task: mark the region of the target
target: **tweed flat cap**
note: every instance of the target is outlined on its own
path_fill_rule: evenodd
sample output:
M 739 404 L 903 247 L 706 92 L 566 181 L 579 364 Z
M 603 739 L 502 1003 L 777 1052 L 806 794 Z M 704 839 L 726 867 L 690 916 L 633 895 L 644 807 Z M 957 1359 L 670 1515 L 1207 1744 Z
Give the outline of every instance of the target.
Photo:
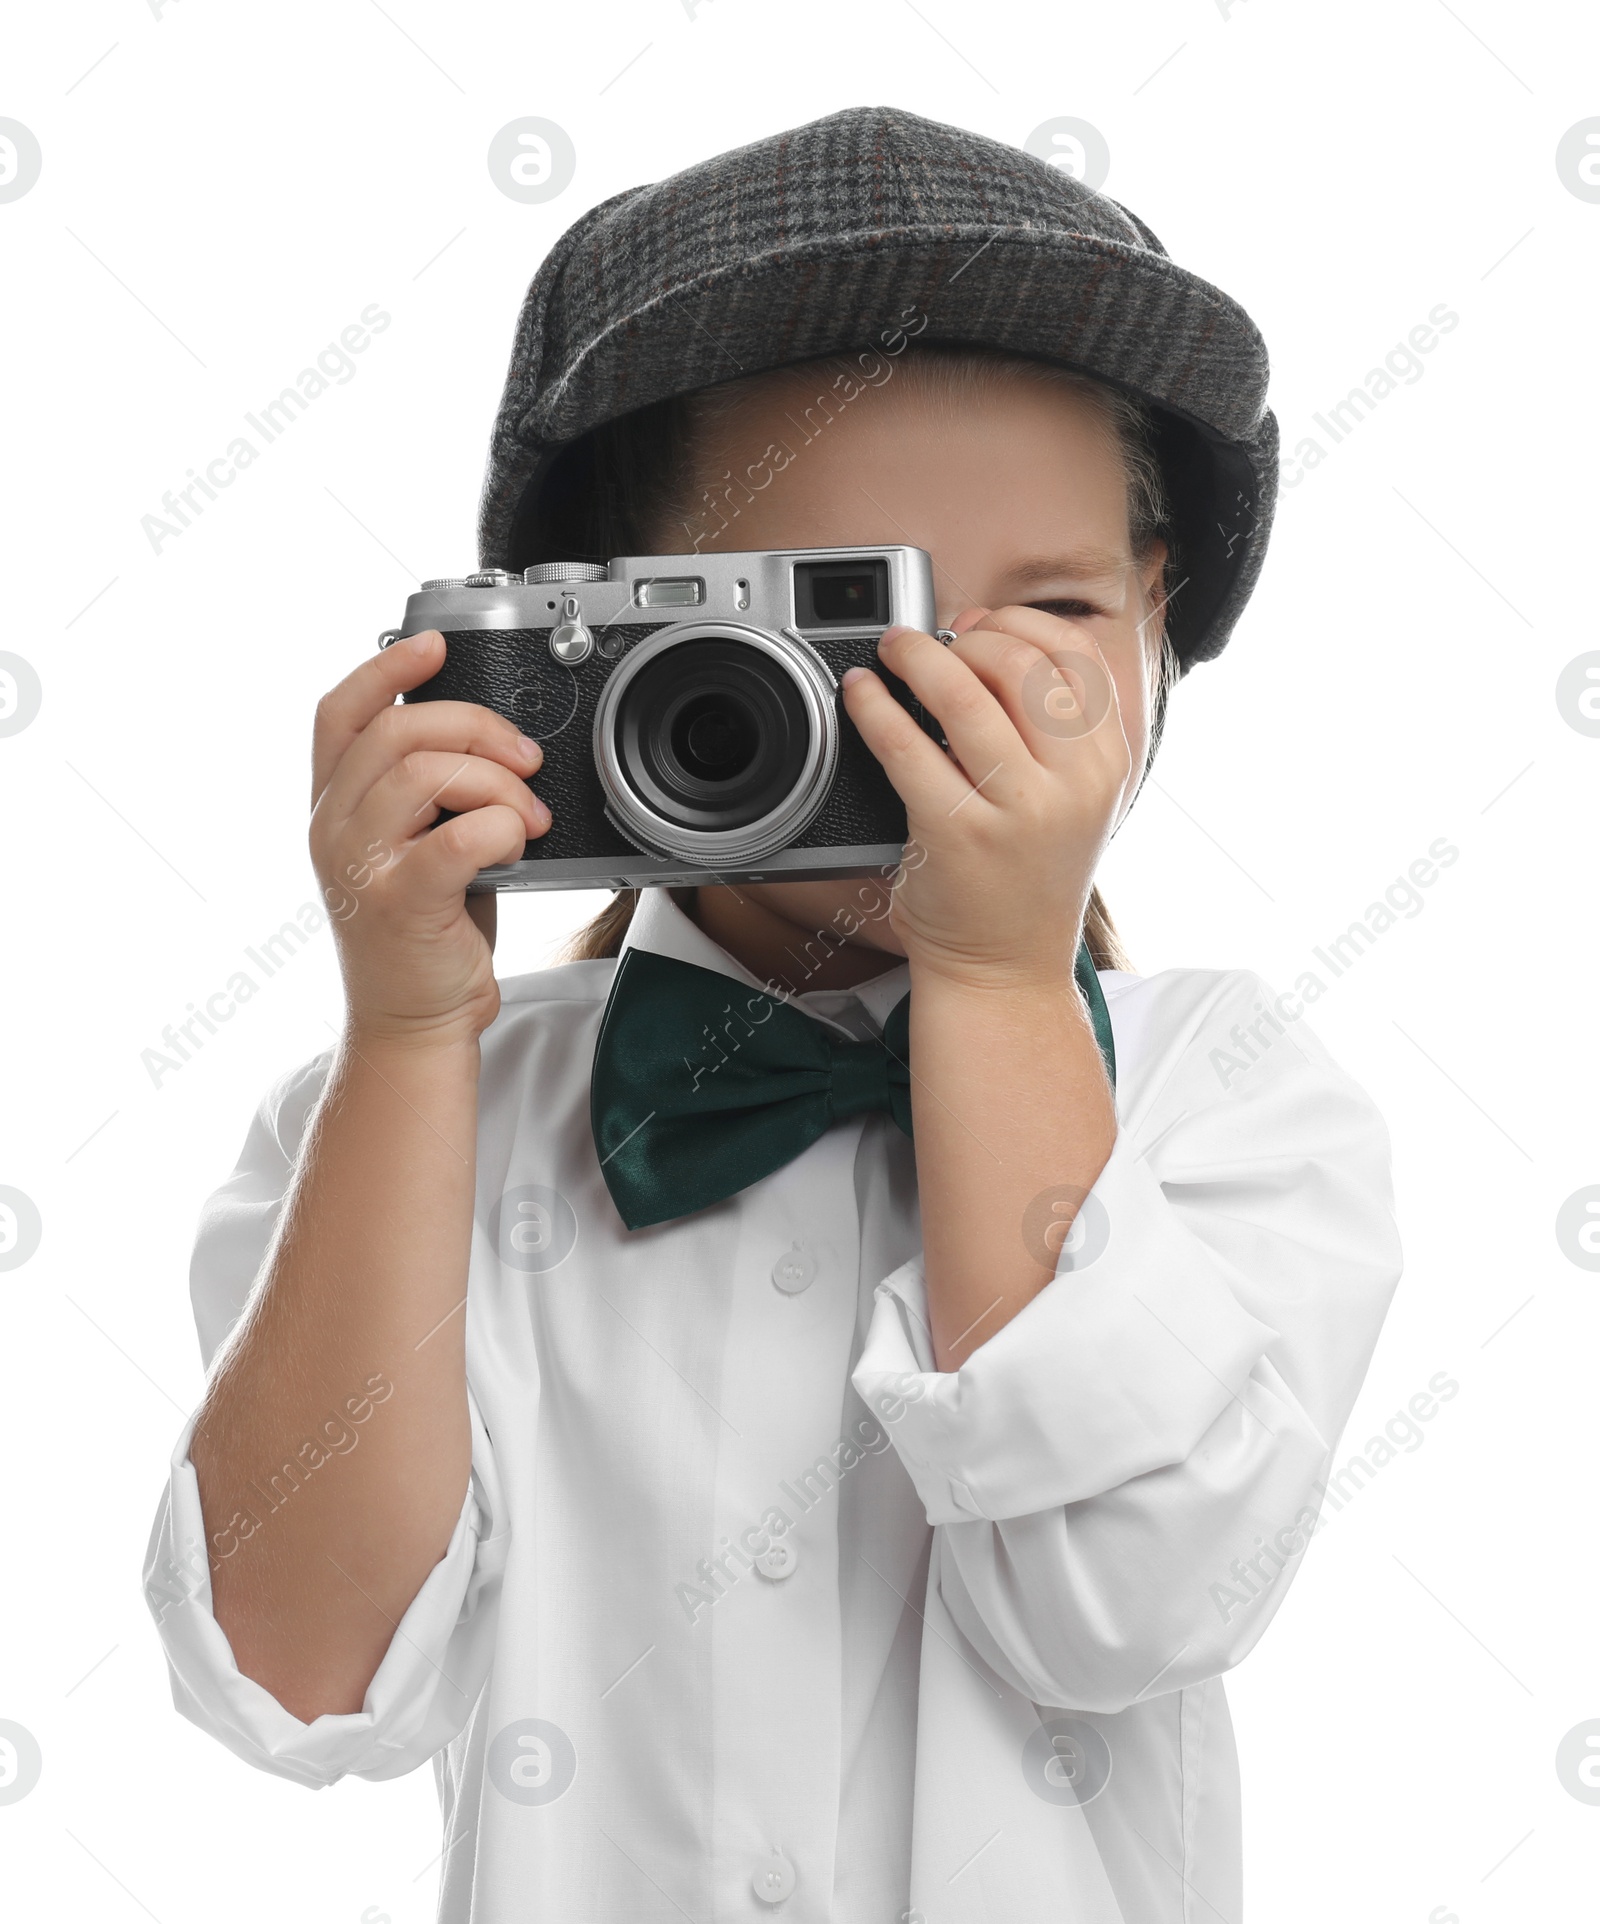
M 604 422 L 669 396 L 782 365 L 870 346 L 907 310 L 927 317 L 918 341 L 993 346 L 1079 369 L 1154 403 L 1178 568 L 1167 624 L 1183 669 L 1220 653 L 1260 573 L 1277 490 L 1277 422 L 1266 404 L 1268 358 L 1262 336 L 1237 302 L 1170 259 L 1152 230 L 1113 200 L 1023 150 L 890 107 L 860 107 L 833 114 L 612 197 L 582 215 L 556 242 L 527 288 L 493 435 L 479 514 L 479 567 L 521 566 L 533 556 L 512 557 L 519 526 L 559 450 Z

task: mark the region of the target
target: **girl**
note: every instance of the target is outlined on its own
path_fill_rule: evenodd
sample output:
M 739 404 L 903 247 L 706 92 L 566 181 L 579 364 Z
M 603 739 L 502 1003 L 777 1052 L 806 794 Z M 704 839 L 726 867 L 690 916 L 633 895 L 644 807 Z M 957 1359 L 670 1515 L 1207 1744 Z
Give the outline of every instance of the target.
M 1259 565 L 1274 471 L 1248 321 L 1104 197 L 998 144 L 882 109 L 825 120 L 595 209 L 560 242 L 529 291 L 484 493 L 484 562 L 905 542 L 931 552 L 944 636 L 890 629 L 877 653 L 943 729 L 936 744 L 867 669 L 845 676 L 842 707 L 906 805 L 906 857 L 884 876 L 622 894 L 583 932 L 567 965 L 498 984 L 491 908 L 466 885 L 549 831 L 539 743 L 482 707 L 396 701 L 441 670 L 445 639 L 425 632 L 369 659 L 322 700 L 316 723 L 312 853 L 335 913 L 349 1010 L 340 1043 L 273 1089 L 202 1225 L 192 1283 L 211 1385 L 178 1444 L 147 1574 L 181 1709 L 249 1762 L 311 1786 L 435 1765 L 445 1820 L 441 1917 L 957 1924 L 1064 1916 L 1107 1924 L 1241 1917 L 1237 1770 L 1220 1676 L 1260 1637 L 1317 1523 L 1319 1493 L 1399 1271 L 1383 1122 L 1289 1007 L 1247 971 L 1133 972 L 1093 883 L 1098 858 L 1143 781 L 1175 679 L 1221 645 Z M 801 1064 L 769 1103 L 749 1096 L 786 1050 Z

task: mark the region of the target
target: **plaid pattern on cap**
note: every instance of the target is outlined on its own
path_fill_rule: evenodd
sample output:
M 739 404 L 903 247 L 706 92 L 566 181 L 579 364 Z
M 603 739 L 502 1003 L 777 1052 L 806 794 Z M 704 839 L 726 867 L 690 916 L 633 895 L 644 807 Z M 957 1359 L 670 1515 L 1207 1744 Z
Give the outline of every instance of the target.
M 863 107 L 837 113 L 615 196 L 583 214 L 557 241 L 527 289 L 494 430 L 479 514 L 479 567 L 506 567 L 519 508 L 561 447 L 606 421 L 668 396 L 806 359 L 874 346 L 908 311 L 928 318 L 917 339 L 1005 348 L 1080 369 L 1155 402 L 1181 581 L 1168 608 L 1168 628 L 1184 669 L 1221 651 L 1261 569 L 1277 488 L 1277 421 L 1266 405 L 1268 358 L 1260 333 L 1236 301 L 1170 260 L 1153 231 L 1111 199 L 1017 148 L 890 107 Z

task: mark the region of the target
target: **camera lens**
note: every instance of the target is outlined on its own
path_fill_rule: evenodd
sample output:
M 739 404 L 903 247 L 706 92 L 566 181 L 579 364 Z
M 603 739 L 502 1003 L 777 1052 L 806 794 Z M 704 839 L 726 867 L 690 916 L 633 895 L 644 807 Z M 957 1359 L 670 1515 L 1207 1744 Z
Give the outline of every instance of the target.
M 595 706 L 594 757 L 613 824 L 642 849 L 713 867 L 762 858 L 789 845 L 812 819 L 830 788 L 838 754 L 837 696 L 830 673 L 807 643 L 752 626 L 712 621 L 668 628 L 630 650 L 609 678 Z
M 694 778 L 710 783 L 725 781 L 745 771 L 756 756 L 760 737 L 759 722 L 748 706 L 720 690 L 703 695 L 685 704 L 678 716 L 671 734 L 671 751 L 678 764 Z
M 712 636 L 684 642 L 659 654 L 635 676 L 618 706 L 613 738 L 624 780 L 644 804 L 668 822 L 687 828 L 722 831 L 745 827 L 773 811 L 792 790 L 804 765 L 810 726 L 801 692 L 779 661 L 732 638 Z

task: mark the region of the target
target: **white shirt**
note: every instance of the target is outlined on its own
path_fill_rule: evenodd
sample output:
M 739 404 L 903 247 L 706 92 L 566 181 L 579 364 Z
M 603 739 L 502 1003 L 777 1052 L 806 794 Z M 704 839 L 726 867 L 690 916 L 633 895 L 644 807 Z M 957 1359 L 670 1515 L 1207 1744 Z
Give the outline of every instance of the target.
M 571 964 L 503 983 L 501 1014 L 483 1037 L 477 1187 L 465 1341 L 474 1451 L 470 1487 L 450 1545 L 406 1612 L 358 1712 L 302 1723 L 237 1668 L 211 1607 L 189 1423 L 178 1441 L 145 1572 L 181 1711 L 251 1764 L 310 1786 L 401 1775 L 432 1758 L 445 1817 L 443 1924 L 549 1918 L 565 1924 L 994 1924 L 1174 1924 L 1241 1916 L 1237 1763 L 1220 1674 L 1252 1648 L 1298 1567 L 1328 1469 L 1399 1273 L 1386 1129 L 1368 1097 L 1250 972 L 1102 973 L 1116 1047 L 1118 1136 L 1049 1285 L 951 1374 L 935 1371 L 928 1345 L 913 1146 L 885 1114 L 840 1123 L 785 1168 L 700 1214 L 629 1234 L 606 1191 L 587 1122 L 591 1061 L 614 962 Z M 192 1271 L 193 1306 L 208 1366 L 251 1293 L 329 1057 L 324 1054 L 277 1083 L 252 1125 L 237 1169 L 204 1209 Z M 627 941 L 762 987 L 660 891 L 645 892 Z M 909 985 L 903 964 L 855 990 L 796 997 L 807 1014 L 870 1034 Z

